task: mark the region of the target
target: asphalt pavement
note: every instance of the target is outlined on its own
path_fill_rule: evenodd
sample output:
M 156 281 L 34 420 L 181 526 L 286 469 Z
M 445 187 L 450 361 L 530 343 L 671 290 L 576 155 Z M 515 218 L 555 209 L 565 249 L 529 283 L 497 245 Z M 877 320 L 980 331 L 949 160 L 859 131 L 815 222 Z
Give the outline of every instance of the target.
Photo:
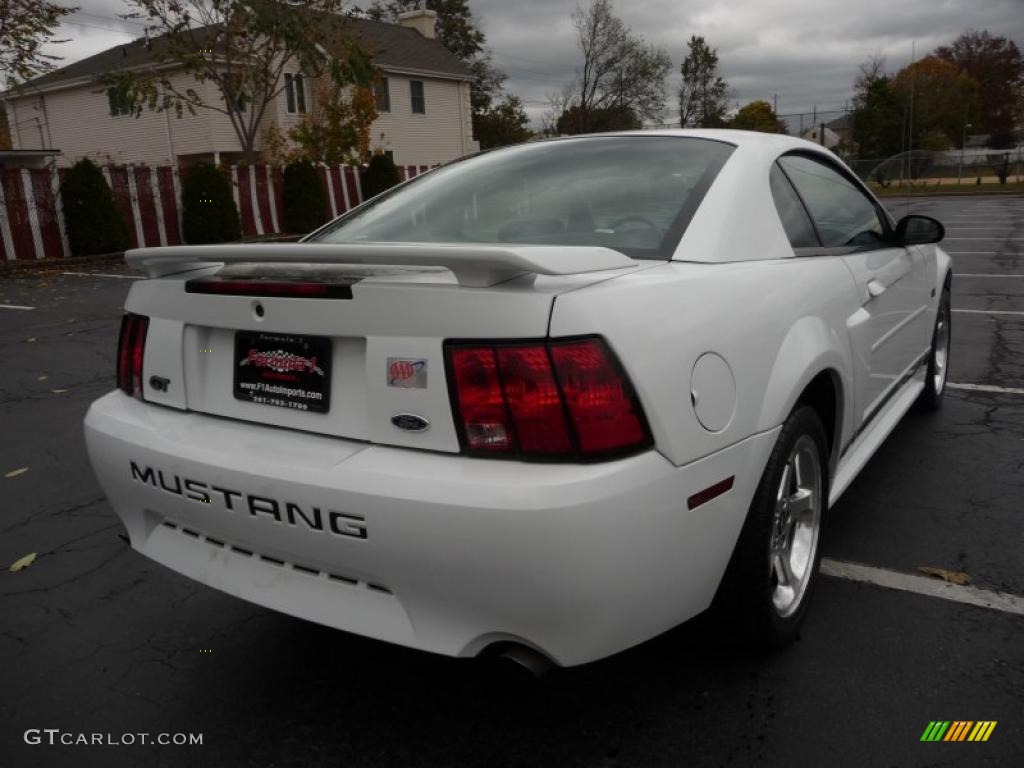
M 87 464 L 80 424 L 90 401 L 111 389 L 120 310 L 131 280 L 118 264 L 0 278 L 0 716 L 0 766 L 595 766 L 1024 766 L 1024 615 L 844 578 L 822 577 L 802 638 L 792 647 L 769 657 L 752 657 L 715 647 L 693 623 L 605 661 L 552 673 L 537 683 L 473 661 L 447 659 L 356 637 L 243 603 L 148 562 L 118 539 L 120 528 Z M 978 590 L 1024 596 L 1024 197 L 887 199 L 893 213 L 923 212 L 943 220 L 955 266 L 951 387 L 938 414 L 909 413 L 831 512 L 824 547 L 829 563 L 855 563 L 898 579 L 927 565 L 967 573 Z M 124 734 L 202 734 L 202 744 L 48 745 L 44 728 L 127 741 Z M 933 720 L 998 722 L 985 743 L 920 742 Z M 27 569 L 11 574 L 7 566 L 31 551 L 39 558 Z M 28 730 L 39 729 L 41 745 L 25 743 Z

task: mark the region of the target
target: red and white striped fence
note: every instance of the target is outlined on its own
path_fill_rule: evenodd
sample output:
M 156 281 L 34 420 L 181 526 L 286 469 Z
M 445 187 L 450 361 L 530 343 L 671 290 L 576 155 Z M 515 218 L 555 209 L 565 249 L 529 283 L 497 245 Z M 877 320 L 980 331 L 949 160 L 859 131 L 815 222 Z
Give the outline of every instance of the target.
M 66 169 L 0 169 L 0 262 L 26 261 L 71 257 L 58 190 Z M 177 167 L 108 166 L 101 169 L 129 226 L 132 247 L 182 244 L 180 181 Z M 283 170 L 279 167 L 264 165 L 233 166 L 228 171 L 244 237 L 284 234 Z M 319 170 L 325 193 L 326 214 L 332 218 L 363 202 L 359 167 L 320 165 Z M 402 181 L 428 171 L 428 165 L 398 167 Z

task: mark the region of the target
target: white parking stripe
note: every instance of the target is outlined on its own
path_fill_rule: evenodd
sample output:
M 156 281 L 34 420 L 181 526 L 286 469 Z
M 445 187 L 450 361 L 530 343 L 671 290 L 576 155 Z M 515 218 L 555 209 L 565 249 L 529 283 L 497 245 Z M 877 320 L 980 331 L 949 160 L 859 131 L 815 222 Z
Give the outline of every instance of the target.
M 1024 597 L 967 586 L 962 586 L 931 578 L 854 563 L 822 558 L 821 573 L 828 576 L 870 584 L 889 589 L 904 591 L 1017 615 L 1024 616 Z
M 947 387 L 953 389 L 1001 394 L 1017 394 L 1024 395 L 1024 388 L 1004 387 L 993 385 L 961 383 L 947 382 Z
M 19 305 L 7 304 L 0 304 L 0 309 L 25 310 L 34 310 L 35 307 Z
M 71 276 L 96 277 L 122 279 L 143 279 L 143 276 L 131 275 L 126 275 L 105 273 L 77 272 L 66 271 L 61 273 L 62 275 Z
M 986 310 L 964 309 L 952 309 L 951 311 L 955 313 L 984 314 L 1005 315 L 1024 316 L 1024 311 L 1006 310 Z

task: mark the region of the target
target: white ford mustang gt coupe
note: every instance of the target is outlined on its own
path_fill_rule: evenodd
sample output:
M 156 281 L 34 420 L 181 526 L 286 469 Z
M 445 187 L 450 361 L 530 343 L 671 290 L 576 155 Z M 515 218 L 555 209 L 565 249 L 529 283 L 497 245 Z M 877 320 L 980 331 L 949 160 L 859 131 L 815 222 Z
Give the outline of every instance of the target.
M 832 153 L 796 138 L 731 131 L 651 131 L 551 140 L 480 154 L 432 171 L 379 195 L 295 244 L 142 249 L 126 256 L 149 275 L 129 291 L 118 350 L 118 389 L 94 402 L 85 419 L 88 456 L 136 551 L 196 580 L 263 606 L 361 635 L 452 656 L 475 656 L 501 647 L 566 666 L 606 657 L 712 608 L 737 633 L 765 647 L 792 640 L 805 616 L 816 579 L 827 512 L 912 404 L 940 405 L 949 355 L 951 262 L 940 248 L 942 224 L 918 215 L 896 221 Z

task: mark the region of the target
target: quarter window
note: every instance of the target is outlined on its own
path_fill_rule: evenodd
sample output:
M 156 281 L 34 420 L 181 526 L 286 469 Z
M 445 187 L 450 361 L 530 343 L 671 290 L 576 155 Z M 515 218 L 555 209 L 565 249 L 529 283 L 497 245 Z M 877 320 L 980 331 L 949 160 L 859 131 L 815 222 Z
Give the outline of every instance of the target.
M 410 81 L 411 97 L 411 112 L 419 114 L 425 114 L 425 104 L 424 85 L 422 81 L 415 80 Z
M 776 164 L 772 167 L 770 175 L 770 186 L 776 208 L 785 231 L 793 248 L 816 247 L 820 246 L 818 239 L 806 209 L 780 167 Z
M 377 112 L 391 112 L 389 82 L 388 77 L 382 77 L 374 83 L 374 92 Z
M 850 180 L 826 164 L 802 155 L 784 155 L 778 162 L 806 205 L 823 247 L 859 247 L 880 245 L 885 241 L 886 232 L 878 211 L 871 199 Z

